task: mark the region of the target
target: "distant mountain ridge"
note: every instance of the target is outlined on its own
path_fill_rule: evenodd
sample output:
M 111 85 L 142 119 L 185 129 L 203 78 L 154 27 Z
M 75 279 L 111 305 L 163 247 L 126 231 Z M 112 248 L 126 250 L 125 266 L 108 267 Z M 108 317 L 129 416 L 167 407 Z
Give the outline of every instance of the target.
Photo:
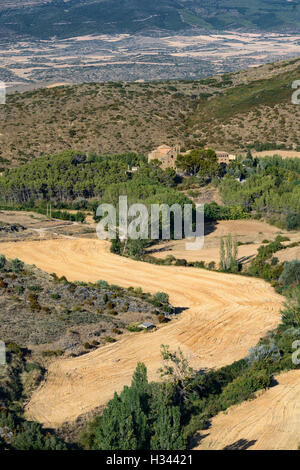
M 127 33 L 131 34 L 148 32 L 174 32 L 183 31 L 196 27 L 207 31 L 220 30 L 274 31 L 291 32 L 300 31 L 300 0 L 259 0 L 253 1 L 243 0 L 151 0 L 92 0 L 9 0 L 0 6 L 0 34 L 1 38 L 9 37 L 16 34 L 27 35 L 42 39 L 47 39 L 54 36 L 62 38 L 88 34 L 112 34 Z

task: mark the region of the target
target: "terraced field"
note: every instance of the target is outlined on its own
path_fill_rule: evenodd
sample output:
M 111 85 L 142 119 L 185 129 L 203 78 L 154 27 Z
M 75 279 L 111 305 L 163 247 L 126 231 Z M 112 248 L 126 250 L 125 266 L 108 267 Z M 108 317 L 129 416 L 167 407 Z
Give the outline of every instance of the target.
M 83 356 L 76 358 L 57 360 L 50 366 L 46 380 L 34 394 L 27 408 L 27 415 L 49 426 L 56 427 L 67 421 L 73 421 L 80 415 L 106 403 L 112 396 L 115 391 L 120 391 L 124 385 L 130 383 L 132 373 L 138 361 L 143 361 L 147 366 L 150 379 L 158 378 L 157 370 L 160 365 L 160 344 L 168 344 L 173 349 L 180 347 L 189 359 L 192 366 L 198 368 L 207 368 L 218 367 L 232 362 L 245 356 L 249 348 L 257 343 L 258 339 L 279 323 L 282 298 L 267 284 L 261 280 L 232 275 L 227 275 L 198 269 L 170 266 L 156 266 L 113 255 L 109 251 L 109 245 L 103 241 L 87 239 L 66 239 L 35 242 L 1 243 L 1 252 L 12 258 L 17 257 L 46 271 L 64 275 L 70 280 L 95 281 L 101 279 L 126 287 L 142 287 L 144 291 L 152 292 L 163 291 L 168 293 L 172 304 L 184 310 L 177 319 L 151 333 L 128 334 L 115 344 L 110 344 Z

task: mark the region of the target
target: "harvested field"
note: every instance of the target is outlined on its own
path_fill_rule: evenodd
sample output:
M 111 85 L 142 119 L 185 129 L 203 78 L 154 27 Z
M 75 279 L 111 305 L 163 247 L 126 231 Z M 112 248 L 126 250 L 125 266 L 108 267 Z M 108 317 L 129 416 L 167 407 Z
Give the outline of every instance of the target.
M 199 450 L 209 449 L 211 450 L 232 449 L 271 450 L 296 450 L 300 443 L 300 404 L 299 400 L 300 386 L 300 370 L 282 373 L 276 378 L 278 384 L 264 392 L 260 392 L 256 399 L 232 407 L 225 412 L 218 415 L 212 419 L 211 427 L 206 431 L 201 432 L 199 445 L 194 449 Z
M 276 255 L 280 262 L 289 261 L 296 259 L 300 260 L 300 246 L 296 246 L 294 247 L 288 248 L 277 253 Z
M 81 236 L 92 231 L 93 235 L 95 235 L 94 230 L 89 227 L 91 220 L 91 216 L 87 212 L 87 223 L 84 224 L 61 219 L 49 218 L 44 215 L 35 212 L 23 211 L 10 211 L 2 210 L 0 213 L 0 224 L 13 225 L 22 225 L 25 230 L 12 231 L 11 233 L 0 233 L 0 242 L 7 241 L 36 240 L 54 238 L 69 237 L 74 235 Z
M 174 240 L 159 244 L 151 248 L 152 254 L 159 258 L 164 258 L 169 255 L 173 255 L 176 258 L 186 259 L 188 261 L 203 261 L 207 263 L 213 261 L 218 264 L 219 260 L 220 238 L 232 233 L 241 244 L 238 249 L 238 257 L 240 262 L 244 264 L 250 261 L 257 253 L 258 248 L 262 245 L 262 241 L 267 240 L 271 241 L 275 239 L 277 235 L 282 235 L 290 238 L 290 243 L 294 241 L 300 241 L 300 235 L 299 231 L 295 232 L 291 232 L 283 231 L 276 227 L 260 221 L 252 220 L 232 220 L 228 221 L 218 221 L 211 231 L 206 226 L 207 233 L 205 237 L 205 243 L 203 249 L 192 251 L 185 250 L 185 246 L 186 240 Z
M 158 378 L 157 370 L 160 365 L 160 344 L 168 344 L 173 349 L 180 347 L 188 358 L 192 366 L 198 368 L 207 368 L 218 367 L 232 362 L 245 356 L 249 348 L 257 343 L 258 339 L 278 324 L 282 299 L 270 286 L 261 280 L 228 275 L 191 268 L 168 266 L 159 266 L 138 262 L 111 254 L 107 243 L 99 240 L 77 239 L 70 239 L 35 242 L 1 243 L 1 251 L 8 257 L 17 257 L 48 272 L 55 272 L 60 276 L 64 275 L 70 280 L 95 281 L 101 279 L 126 287 L 142 287 L 144 291 L 154 292 L 161 291 L 168 292 L 172 304 L 185 309 L 177 319 L 154 332 L 128 335 L 116 343 L 108 345 L 78 358 L 62 359 L 54 362 L 49 369 L 47 379 L 33 395 L 27 409 L 27 415 L 49 426 L 56 427 L 67 421 L 73 421 L 80 415 L 106 403 L 112 396 L 114 391 L 120 391 L 124 385 L 130 383 L 132 373 L 138 361 L 143 361 L 147 366 L 150 379 Z

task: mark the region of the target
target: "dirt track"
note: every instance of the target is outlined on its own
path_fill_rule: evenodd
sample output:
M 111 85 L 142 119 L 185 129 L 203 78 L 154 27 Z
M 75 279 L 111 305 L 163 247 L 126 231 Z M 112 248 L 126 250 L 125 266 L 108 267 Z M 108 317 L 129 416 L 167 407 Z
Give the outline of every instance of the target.
M 152 265 L 138 262 L 111 254 L 106 243 L 98 240 L 75 239 L 73 240 L 53 240 L 37 242 L 1 243 L 0 251 L 9 257 L 17 257 L 44 270 L 66 276 L 70 280 L 95 281 L 101 279 L 127 287 L 132 286 L 141 286 L 143 290 L 151 292 L 164 291 L 168 293 L 173 304 L 187 309 L 176 320 L 152 333 L 127 334 L 115 344 L 111 344 L 80 357 L 59 360 L 51 365 L 46 382 L 35 392 L 27 409 L 27 415 L 49 426 L 57 426 L 66 421 L 72 421 L 79 415 L 107 402 L 112 396 L 114 391 L 120 391 L 125 384 L 129 384 L 132 373 L 138 361 L 143 361 L 147 365 L 150 379 L 157 377 L 157 370 L 160 365 L 160 344 L 168 344 L 173 349 L 180 346 L 194 367 L 215 367 L 230 363 L 246 355 L 249 348 L 257 343 L 258 339 L 278 323 L 280 316 L 279 312 L 282 298 L 267 284 L 261 280 L 232 275 L 228 275 L 191 268 Z
M 277 450 L 296 450 L 300 443 L 300 434 L 299 430 L 300 416 L 300 403 L 299 399 L 300 389 L 300 370 L 285 373 L 277 377 L 278 384 L 265 392 L 261 393 L 255 400 L 245 402 L 240 405 L 232 407 L 226 412 L 218 415 L 212 419 L 211 427 L 206 431 L 200 432 L 203 438 L 195 449 L 200 450 L 209 449 L 220 450 L 225 448 L 230 449 Z

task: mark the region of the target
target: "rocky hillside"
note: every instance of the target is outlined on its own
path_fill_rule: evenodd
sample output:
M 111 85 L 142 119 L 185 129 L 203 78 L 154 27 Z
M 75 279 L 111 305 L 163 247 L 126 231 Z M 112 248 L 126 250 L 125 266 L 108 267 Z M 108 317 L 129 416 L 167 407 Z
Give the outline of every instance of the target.
M 18 165 L 41 155 L 56 153 L 71 147 L 90 153 L 119 153 L 131 151 L 146 152 L 163 143 L 173 144 L 179 143 L 184 147 L 205 144 L 232 152 L 242 150 L 248 145 L 294 148 L 300 146 L 299 124 L 300 107 L 291 103 L 293 81 L 300 77 L 300 58 L 287 61 L 264 65 L 257 68 L 195 81 L 180 81 L 137 83 L 112 82 L 97 84 L 88 84 L 41 89 L 33 91 L 8 95 L 6 106 L 1 107 L 0 136 L 0 169 Z
M 110 342 L 115 342 L 122 334 L 131 332 L 141 334 L 138 325 L 144 321 L 149 321 L 155 324 L 165 321 L 165 317 L 171 310 L 168 304 L 163 304 L 157 297 L 146 294 L 138 289 L 126 289 L 115 286 L 109 286 L 105 281 L 100 281 L 95 285 L 83 283 L 70 283 L 64 278 L 58 278 L 55 274 L 49 275 L 33 267 L 27 266 L 19 260 L 8 261 L 0 254 L 0 337 L 7 343 L 16 343 L 21 347 L 29 348 L 40 356 L 78 355 Z

